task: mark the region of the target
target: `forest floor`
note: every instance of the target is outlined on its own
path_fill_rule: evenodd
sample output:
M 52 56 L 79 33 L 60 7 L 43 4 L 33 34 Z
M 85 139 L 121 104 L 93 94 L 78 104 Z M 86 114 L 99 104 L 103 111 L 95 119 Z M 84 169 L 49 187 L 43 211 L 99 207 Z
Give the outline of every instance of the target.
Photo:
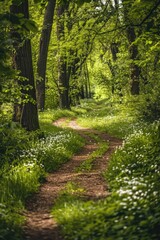
M 24 238 L 34 240 L 63 240 L 58 225 L 51 214 L 51 210 L 59 194 L 66 186 L 67 182 L 73 182 L 81 186 L 85 189 L 84 193 L 84 197 L 88 200 L 96 200 L 101 198 L 105 198 L 109 193 L 107 189 L 108 189 L 106 182 L 103 178 L 102 173 L 106 170 L 109 159 L 111 155 L 117 147 L 121 145 L 122 141 L 105 133 L 100 132 L 96 130 L 80 127 L 76 122 L 76 120 L 71 120 L 70 122 L 66 122 L 66 118 L 62 118 L 52 123 L 57 126 L 62 126 L 67 123 L 68 126 L 76 131 L 83 137 L 86 139 L 86 143 L 79 153 L 73 156 L 71 160 L 63 165 L 59 170 L 53 173 L 48 174 L 45 183 L 40 186 L 39 192 L 35 194 L 27 203 L 25 215 L 27 220 L 24 229 Z M 92 170 L 88 172 L 76 172 L 75 170 L 82 162 L 86 160 L 89 155 L 98 148 L 98 144 L 95 139 L 91 137 L 91 134 L 95 134 L 104 141 L 109 142 L 109 147 L 102 157 L 96 159 L 93 166 Z

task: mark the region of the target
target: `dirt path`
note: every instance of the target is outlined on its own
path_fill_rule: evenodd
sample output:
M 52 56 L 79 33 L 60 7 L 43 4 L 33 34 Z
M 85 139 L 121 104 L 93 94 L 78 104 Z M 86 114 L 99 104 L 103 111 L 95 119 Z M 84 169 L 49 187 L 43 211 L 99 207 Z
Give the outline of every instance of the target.
M 102 172 L 106 169 L 110 155 L 114 152 L 117 146 L 121 145 L 121 140 L 110 136 L 104 133 L 101 133 L 95 130 L 85 128 L 78 126 L 75 120 L 68 123 L 70 128 L 74 129 L 87 140 L 87 144 L 83 148 L 80 153 L 76 155 L 67 163 L 62 166 L 57 172 L 49 174 L 45 183 L 41 187 L 39 191 L 27 204 L 27 213 L 26 211 L 27 222 L 24 228 L 24 238 L 34 240 L 62 240 L 58 226 L 50 214 L 53 204 L 57 197 L 60 191 L 66 186 L 67 182 L 72 181 L 76 182 L 85 189 L 85 197 L 89 199 L 97 199 L 106 197 L 108 194 L 107 190 L 107 186 L 102 176 Z M 102 157 L 97 159 L 94 163 L 93 169 L 89 172 L 85 173 L 77 173 L 75 170 L 87 157 L 90 154 L 98 148 L 98 146 L 95 142 L 87 133 L 93 133 L 98 135 L 104 140 L 109 142 L 109 148 L 107 152 Z M 53 124 L 60 126 L 64 124 L 65 119 L 60 119 Z

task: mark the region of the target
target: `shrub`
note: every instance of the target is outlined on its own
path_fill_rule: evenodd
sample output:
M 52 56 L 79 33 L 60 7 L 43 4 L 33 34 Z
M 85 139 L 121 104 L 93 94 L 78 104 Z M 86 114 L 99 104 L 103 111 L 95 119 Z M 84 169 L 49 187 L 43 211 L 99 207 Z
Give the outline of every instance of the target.
M 8 240 L 13 239 L 20 239 L 21 227 L 24 222 L 24 218 L 21 214 L 22 210 L 24 209 L 24 205 L 26 198 L 30 196 L 30 194 L 38 190 L 39 185 L 39 181 L 45 174 L 43 168 L 39 166 L 36 162 L 32 162 L 26 161 L 15 166 L 11 166 L 9 170 L 7 166 L 3 166 L 3 172 L 1 169 L 1 173 L 0 178 L 1 178 L 0 193 L 0 223 L 1 221 L 0 230 L 0 239 L 4 239 Z
M 8 162 L 10 164 L 14 161 L 16 157 L 19 153 L 21 150 L 26 149 L 30 147 L 30 141 L 34 139 L 34 134 L 30 134 L 28 133 L 18 125 L 11 123 L 8 122 L 8 123 L 2 125 L 1 123 L 0 128 L 0 159 L 1 159 L 0 163 L 0 167 L 2 167 L 4 163 Z
M 28 150 L 24 150 L 20 156 L 21 159 L 30 159 L 33 161 L 38 161 L 38 163 L 43 165 L 45 170 L 45 171 L 50 172 L 55 170 L 63 163 L 67 161 L 71 157 L 73 153 L 77 151 L 83 144 L 82 138 L 78 135 L 71 131 L 63 130 L 62 130 L 57 133 L 53 133 L 46 137 L 41 139 L 34 144 L 32 148 Z

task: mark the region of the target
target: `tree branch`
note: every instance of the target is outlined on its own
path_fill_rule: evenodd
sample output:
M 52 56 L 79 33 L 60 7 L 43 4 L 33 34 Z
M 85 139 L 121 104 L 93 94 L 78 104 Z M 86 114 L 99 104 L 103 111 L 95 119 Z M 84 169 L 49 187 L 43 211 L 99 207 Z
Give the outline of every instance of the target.
M 140 24 L 136 25 L 139 26 L 143 25 L 143 24 L 146 20 L 150 18 L 150 17 L 153 13 L 158 7 L 160 4 L 160 0 L 158 0 L 156 4 L 150 11 L 146 17 L 142 20 Z
M 129 24 L 123 25 L 113 29 L 100 33 L 98 34 L 104 34 L 112 32 L 119 30 L 123 30 L 127 28 L 128 27 L 141 27 L 147 20 L 148 19 L 150 18 L 153 13 L 158 7 L 160 4 L 160 0 L 158 0 L 154 7 L 153 7 L 147 15 L 140 23 L 136 24 Z

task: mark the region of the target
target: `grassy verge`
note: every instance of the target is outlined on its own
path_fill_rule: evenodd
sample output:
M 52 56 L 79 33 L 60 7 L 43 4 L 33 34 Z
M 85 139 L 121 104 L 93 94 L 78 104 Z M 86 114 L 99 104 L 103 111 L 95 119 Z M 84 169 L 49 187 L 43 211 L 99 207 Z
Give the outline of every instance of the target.
M 137 122 L 137 112 L 132 104 L 126 105 L 119 104 L 115 103 L 116 104 L 111 105 L 105 102 L 99 103 L 99 104 L 92 102 L 93 111 L 90 110 L 90 111 L 83 114 L 78 117 L 78 123 L 83 126 L 88 127 L 90 127 L 96 129 L 100 131 L 107 132 L 114 136 L 124 139 L 129 133 L 133 132 L 135 128 L 139 128 L 141 127 L 141 123 Z M 85 105 L 84 104 L 87 110 L 87 105 L 91 104 L 89 103 Z
M 117 150 L 110 160 L 109 168 L 104 175 L 110 187 L 110 196 L 106 199 L 97 202 L 85 201 L 82 196 L 83 190 L 80 186 L 75 186 L 74 183 L 69 183 L 65 191 L 61 194 L 53 211 L 54 218 L 56 217 L 62 228 L 64 234 L 64 238 L 70 240 L 74 239 L 81 240 L 116 240 L 156 240 L 160 239 L 160 203 L 159 205 L 160 194 L 160 122 L 146 125 L 146 123 L 138 122 L 136 118 L 137 114 L 131 106 L 118 105 L 110 106 L 106 104 L 97 104 L 90 102 L 83 105 L 79 111 L 77 108 L 73 115 L 69 113 L 70 117 L 73 117 L 81 112 L 83 116 L 79 117 L 79 121 L 84 124 L 110 133 L 125 139 L 123 146 Z M 52 121 L 63 115 L 59 112 L 55 118 L 53 112 L 40 114 L 42 134 L 37 132 L 33 135 L 29 135 L 22 130 L 15 126 L 7 125 L 0 126 L 0 145 L 1 159 L 0 178 L 1 182 L 0 189 L 0 239 L 11 240 L 20 239 L 20 230 L 24 220 L 21 214 L 24 208 L 24 204 L 27 197 L 37 190 L 47 171 L 52 171 L 56 169 L 84 144 L 82 139 L 71 131 L 67 130 L 63 130 L 52 125 Z M 89 113 L 85 112 L 89 109 Z
M 63 196 L 63 204 L 57 204 L 53 211 L 54 216 L 60 224 L 64 235 L 64 238 L 70 240 L 89 240 L 87 239 L 96 240 L 150 240 L 156 240 L 160 239 L 160 205 L 159 203 L 160 195 L 160 124 L 158 121 L 152 124 L 140 123 L 141 122 L 136 123 L 136 118 L 132 118 L 127 123 L 128 125 L 132 125 L 123 132 L 118 129 L 118 125 L 122 128 L 126 127 L 126 123 L 122 124 L 122 119 L 118 117 L 121 113 L 119 108 L 118 113 L 116 109 L 113 118 L 113 126 L 110 121 L 111 127 L 103 120 L 97 123 L 99 117 L 95 117 L 95 119 L 90 123 L 96 128 L 103 129 L 110 132 L 115 133 L 115 135 L 125 138 L 124 145 L 114 153 L 110 161 L 109 166 L 104 175 L 110 187 L 110 196 L 103 200 L 94 202 L 90 201 L 85 202 L 80 196 L 77 198 L 70 201 L 70 197 Z M 85 118 L 84 121 L 87 127 L 89 125 L 90 119 Z M 121 109 L 122 113 L 126 111 L 124 105 Z M 91 112 L 89 114 L 90 117 L 96 114 Z M 79 118 L 82 123 L 84 118 Z M 102 108 L 99 113 L 103 112 L 104 115 L 104 112 Z M 133 112 L 127 113 L 132 116 Z M 117 123 L 115 128 L 115 119 Z M 113 112 L 113 108 L 109 112 Z
M 43 132 L 39 132 L 30 134 L 26 133 L 23 129 L 9 124 L 5 126 L 0 126 L 0 143 L 1 156 L 0 179 L 1 183 L 0 188 L 0 239 L 13 240 L 21 239 L 21 227 L 25 220 L 21 213 L 24 209 L 26 199 L 34 192 L 38 191 L 39 186 L 48 172 L 55 171 L 62 164 L 70 159 L 72 155 L 82 147 L 84 143 L 83 139 L 72 131 L 59 128 L 52 125 L 52 121 L 54 118 L 53 113 L 46 113 L 41 114 L 40 118 L 41 128 Z

